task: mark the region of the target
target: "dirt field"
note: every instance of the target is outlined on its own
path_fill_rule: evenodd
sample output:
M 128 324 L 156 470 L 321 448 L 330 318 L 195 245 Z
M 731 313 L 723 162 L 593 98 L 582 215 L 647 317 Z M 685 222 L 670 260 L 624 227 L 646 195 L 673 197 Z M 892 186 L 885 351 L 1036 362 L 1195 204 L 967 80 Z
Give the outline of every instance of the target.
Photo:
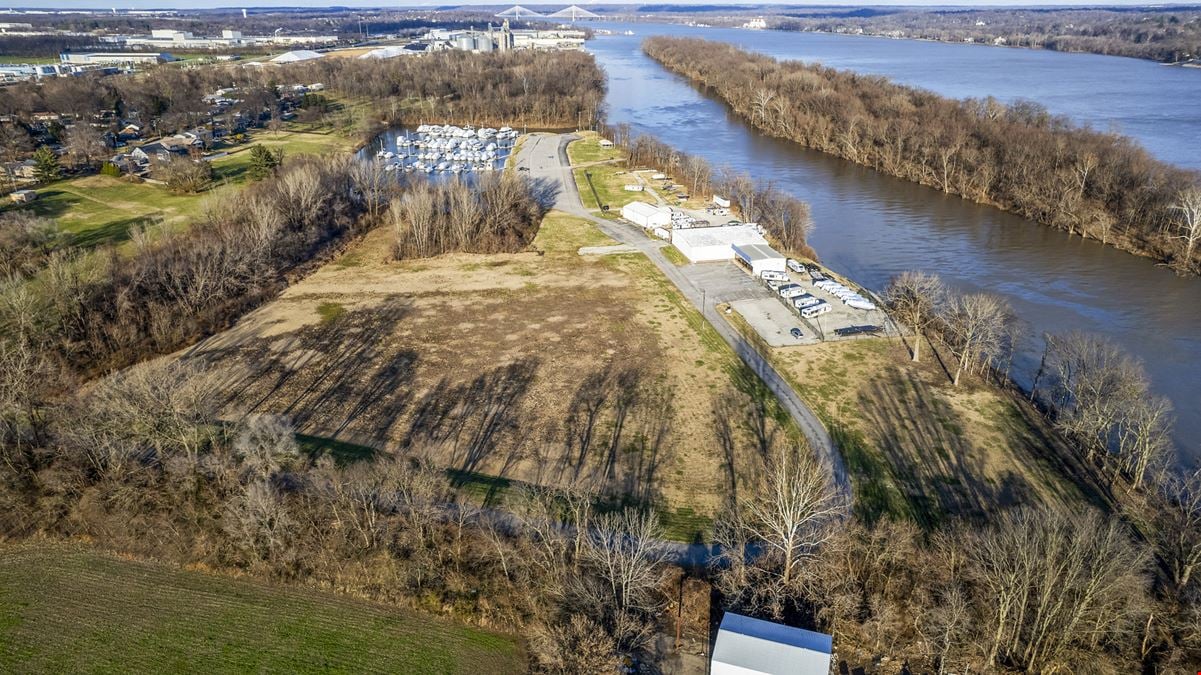
M 302 434 L 428 458 L 457 473 L 557 485 L 575 484 L 595 488 L 615 498 L 651 501 L 677 521 L 700 529 L 721 504 L 727 472 L 713 422 L 714 398 L 728 395 L 734 356 L 709 327 L 642 255 L 578 256 L 579 247 L 613 243 L 584 221 L 552 213 L 529 252 L 489 256 L 458 254 L 400 263 L 387 261 L 391 233 L 385 227 L 230 330 L 189 350 L 182 358 L 203 359 L 226 376 L 227 420 L 252 412 L 290 416 Z
M 901 341 L 888 338 L 871 338 L 773 350 L 777 361 L 785 366 L 800 394 L 819 412 L 838 441 L 852 475 L 858 512 L 869 519 L 887 515 L 912 518 L 927 528 L 954 514 L 985 521 L 995 508 L 1024 504 L 1045 503 L 1074 507 L 1097 498 L 1094 492 L 1082 490 L 1069 476 L 1080 475 L 1079 467 L 1062 462 L 1067 454 L 1041 419 L 1003 393 L 967 378 L 959 388 L 953 388 L 928 348 L 924 352 L 924 363 L 913 365 Z

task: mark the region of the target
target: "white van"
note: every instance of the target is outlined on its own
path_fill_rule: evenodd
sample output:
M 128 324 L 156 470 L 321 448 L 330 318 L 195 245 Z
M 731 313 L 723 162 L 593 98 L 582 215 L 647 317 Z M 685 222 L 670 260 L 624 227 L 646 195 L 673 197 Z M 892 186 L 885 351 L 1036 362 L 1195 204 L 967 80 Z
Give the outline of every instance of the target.
M 806 294 L 793 299 L 793 305 L 799 310 L 824 302 L 811 294 Z
M 788 273 L 769 270 L 761 272 L 761 279 L 768 281 L 776 281 L 787 282 L 791 280 L 787 274 Z
M 804 268 L 799 261 L 792 259 L 788 259 L 786 262 L 787 268 L 792 271 L 799 274 L 804 272 Z
M 790 299 L 805 294 L 805 292 L 798 284 L 789 284 L 784 286 L 783 286 L 777 291 L 780 297 L 786 299 Z
M 831 305 L 825 302 L 820 302 L 805 308 L 801 309 L 801 316 L 807 319 L 816 317 L 829 312 L 833 309 Z

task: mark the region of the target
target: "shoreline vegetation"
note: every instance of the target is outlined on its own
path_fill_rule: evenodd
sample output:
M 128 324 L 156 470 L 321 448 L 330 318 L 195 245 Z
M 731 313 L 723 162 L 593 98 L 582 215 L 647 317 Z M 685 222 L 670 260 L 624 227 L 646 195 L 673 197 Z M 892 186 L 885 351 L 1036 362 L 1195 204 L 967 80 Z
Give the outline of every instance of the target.
M 1194 7 L 1087 8 L 991 9 L 945 11 L 916 9 L 876 11 L 866 15 L 798 12 L 767 18 L 767 27 L 775 30 L 920 40 L 958 44 L 970 44 L 1128 57 L 1174 65 L 1201 64 L 1201 13 Z
M 1181 274 L 1196 273 L 1201 245 L 1201 175 L 1157 161 L 1130 139 L 1074 125 L 1027 101 L 1006 105 L 992 99 L 957 101 L 876 77 L 750 53 L 727 44 L 697 39 L 657 36 L 644 41 L 643 50 L 665 68 L 711 90 L 735 112 L 760 131 L 910 181 L 1017 214 L 1052 227 L 1167 264 Z

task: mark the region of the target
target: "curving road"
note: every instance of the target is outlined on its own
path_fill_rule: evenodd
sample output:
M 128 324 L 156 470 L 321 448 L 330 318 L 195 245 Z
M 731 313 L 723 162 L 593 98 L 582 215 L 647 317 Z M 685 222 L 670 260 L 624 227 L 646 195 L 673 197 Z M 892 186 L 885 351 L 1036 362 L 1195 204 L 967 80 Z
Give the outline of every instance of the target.
M 716 311 L 715 306 L 724 301 L 723 294 L 744 292 L 735 288 L 750 279 L 731 264 L 726 266 L 702 265 L 677 266 L 662 254 L 666 242 L 649 238 L 640 230 L 625 224 L 600 218 L 584 207 L 572 174 L 566 148 L 568 143 L 579 138 L 569 134 L 533 134 L 527 137 L 515 160 L 516 166 L 529 172 L 530 177 L 558 184 L 555 209 L 589 220 L 613 240 L 644 253 L 656 266 L 702 314 L 745 364 L 757 374 L 796 423 L 825 465 L 830 469 L 836 485 L 849 501 L 851 490 L 843 460 L 830 435 L 816 415 L 802 400 L 788 383 L 762 355 Z

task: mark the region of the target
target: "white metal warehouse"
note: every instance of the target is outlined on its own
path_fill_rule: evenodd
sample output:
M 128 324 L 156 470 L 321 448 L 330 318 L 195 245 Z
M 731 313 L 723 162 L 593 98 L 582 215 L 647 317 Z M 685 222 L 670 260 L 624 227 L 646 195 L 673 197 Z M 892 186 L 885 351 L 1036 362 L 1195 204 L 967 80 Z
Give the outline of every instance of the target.
M 765 243 L 763 244 L 733 244 L 734 259 L 748 269 L 754 276 L 758 277 L 765 271 L 786 272 L 786 257 L 776 251 Z
M 670 209 L 636 201 L 623 206 L 621 212 L 623 218 L 646 229 L 670 225 L 671 221 L 671 214 Z
M 722 619 L 712 653 L 710 673 L 714 675 L 825 675 L 829 674 L 832 649 L 832 636 L 727 612 Z
M 672 243 L 683 255 L 693 262 L 708 262 L 734 259 L 734 245 L 767 244 L 766 240 L 753 227 L 745 225 L 680 229 L 672 230 Z

